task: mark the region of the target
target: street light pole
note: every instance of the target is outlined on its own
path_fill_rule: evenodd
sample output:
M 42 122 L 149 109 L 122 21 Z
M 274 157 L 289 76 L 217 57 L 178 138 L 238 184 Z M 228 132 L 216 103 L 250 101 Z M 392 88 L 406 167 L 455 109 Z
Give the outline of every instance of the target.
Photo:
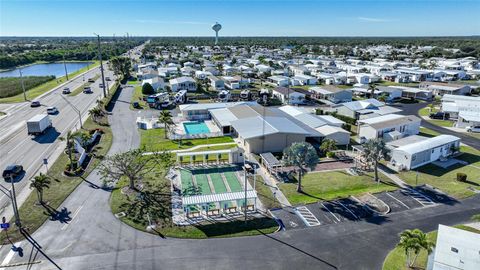
M 80 128 L 83 129 L 83 126 L 81 114 L 80 110 L 77 108 L 71 103 L 62 95 L 59 96 L 64 99 L 73 109 L 75 111 L 78 113 L 80 124 Z
M 21 69 L 19 70 L 21 83 L 23 92 L 24 100 L 25 101 L 27 101 L 26 92 L 24 84 L 23 77 Z
M 63 53 L 63 61 L 65 72 L 66 80 L 68 81 L 69 80 L 68 75 L 66 64 L 65 60 L 65 56 Z
M 98 56 L 100 63 L 100 67 L 102 80 L 102 84 L 103 94 L 105 98 L 106 96 L 106 91 L 104 75 L 103 65 L 102 60 L 102 56 L 100 42 L 100 37 L 99 35 L 94 33 L 97 37 L 98 52 Z
M 15 218 L 15 223 L 18 228 L 21 228 L 21 224 L 20 217 L 17 206 L 13 178 L 14 177 L 10 176 L 10 179 L 12 187 L 10 190 L 4 186 L 0 184 L 0 189 L 6 196 L 10 198 L 14 214 Z
M 244 187 L 245 191 L 244 208 L 244 213 L 245 217 L 244 218 L 244 222 L 247 223 L 247 177 L 246 162 L 246 154 L 244 154 L 244 167 L 243 165 L 244 172 L 244 181 L 245 179 Z

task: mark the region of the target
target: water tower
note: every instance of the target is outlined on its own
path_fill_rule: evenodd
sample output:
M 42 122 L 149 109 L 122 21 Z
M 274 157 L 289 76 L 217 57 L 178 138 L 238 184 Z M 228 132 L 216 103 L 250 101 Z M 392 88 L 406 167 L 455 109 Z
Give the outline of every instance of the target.
M 218 43 L 218 33 L 221 29 L 222 28 L 221 23 L 220 25 L 217 21 L 213 26 L 212 24 L 212 30 L 214 30 L 216 34 L 215 41 L 215 45 L 219 44 Z

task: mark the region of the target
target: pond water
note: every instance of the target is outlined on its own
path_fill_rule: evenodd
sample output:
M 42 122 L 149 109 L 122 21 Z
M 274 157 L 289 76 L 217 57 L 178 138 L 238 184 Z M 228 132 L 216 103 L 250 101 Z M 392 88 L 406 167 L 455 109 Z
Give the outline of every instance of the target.
M 49 63 L 35 64 L 24 67 L 6 71 L 0 73 L 0 77 L 20 77 L 20 68 L 23 76 L 44 76 L 53 75 L 56 77 L 61 77 L 65 75 L 65 70 L 63 62 L 57 62 L 53 63 Z M 93 64 L 93 62 L 66 62 L 67 73 L 71 73 L 89 65 Z

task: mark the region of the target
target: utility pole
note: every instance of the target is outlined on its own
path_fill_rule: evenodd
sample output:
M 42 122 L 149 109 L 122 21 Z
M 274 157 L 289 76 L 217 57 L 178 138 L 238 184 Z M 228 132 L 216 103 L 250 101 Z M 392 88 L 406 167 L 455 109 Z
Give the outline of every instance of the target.
M 21 69 L 19 70 L 21 83 L 23 92 L 24 100 L 25 101 L 27 101 L 26 92 L 23 79 L 22 73 Z
M 16 199 L 15 189 L 13 176 L 10 176 L 11 188 L 11 195 L 12 205 L 14 209 L 15 217 L 15 223 L 18 228 L 21 228 L 21 224 L 20 217 L 17 204 Z
M 67 98 L 66 98 L 62 95 L 59 96 L 64 99 L 72 108 L 72 109 L 78 113 L 80 125 L 80 128 L 83 129 L 83 126 L 81 114 L 80 110 L 71 103 L 69 102 Z
M 68 81 L 69 80 L 68 75 L 66 64 L 65 60 L 65 56 L 63 53 L 63 60 L 65 72 L 66 80 Z
M 247 222 L 247 178 L 246 161 L 246 155 L 244 152 L 244 167 L 243 165 L 244 173 L 244 181 L 245 179 L 244 186 L 245 191 L 244 206 L 244 219 L 245 225 Z
M 100 68 L 101 72 L 102 82 L 103 94 L 105 98 L 107 94 L 106 91 L 104 75 L 103 65 L 102 60 L 102 56 L 100 42 L 100 36 L 98 34 L 94 34 L 97 36 L 98 52 L 98 56 L 100 63 Z

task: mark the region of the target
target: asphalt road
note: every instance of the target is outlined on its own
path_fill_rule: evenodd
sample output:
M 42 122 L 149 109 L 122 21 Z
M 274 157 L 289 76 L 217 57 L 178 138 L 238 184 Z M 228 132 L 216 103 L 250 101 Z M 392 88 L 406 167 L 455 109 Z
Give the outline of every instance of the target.
M 58 138 L 65 135 L 68 130 L 79 128 L 79 117 L 77 112 L 61 96 L 61 92 L 64 87 L 68 87 L 73 91 L 84 84 L 89 79 L 100 73 L 100 68 L 98 67 L 87 72 L 85 76 L 81 75 L 71 80 L 63 86 L 58 87 L 36 99 L 41 102 L 41 107 L 31 108 L 29 102 L 24 102 L 10 106 L 7 111 L 7 116 L 0 120 L 0 167 L 2 171 L 8 164 L 22 164 L 25 170 L 25 175 L 21 178 L 17 179 L 15 185 L 17 196 L 18 205 L 21 205 L 31 191 L 28 187 L 29 181 L 38 171 L 43 165 L 43 159 L 48 157 L 49 163 L 53 163 L 61 152 L 62 147 L 58 147 L 63 144 Z M 54 127 L 49 129 L 46 134 L 36 137 L 27 135 L 26 121 L 35 115 L 40 114 L 45 114 L 47 106 L 55 106 L 60 112 L 56 115 L 50 115 Z M 99 86 L 101 77 L 91 84 L 94 94 L 85 94 L 81 93 L 76 96 L 72 96 L 64 95 L 64 97 L 80 111 L 83 116 L 83 121 L 87 118 L 88 110 L 96 104 L 96 100 L 101 98 L 103 92 Z M 2 193 L 0 199 L 1 214 L 8 219 L 13 216 L 12 210 L 10 206 L 10 200 Z M 106 70 L 105 77 L 109 77 L 113 80 L 107 85 L 113 86 L 113 82 L 114 76 L 112 71 Z M 10 188 L 10 183 L 5 183 L 2 178 L 2 184 Z M 103 68 L 107 68 L 106 63 Z
M 461 142 L 470 146 L 480 151 L 480 140 L 468 135 L 468 134 L 453 131 L 433 124 L 423 119 L 421 120 L 421 126 L 438 132 L 441 134 L 446 134 L 456 136 L 461 138 Z M 403 110 L 399 114 L 408 115 L 416 115 L 421 118 L 418 113 L 419 110 L 427 106 L 429 103 L 417 103 L 413 104 L 403 104 L 397 107 Z
M 363 269 L 367 270 L 381 269 L 384 258 L 398 241 L 398 234 L 405 229 L 418 228 L 427 231 L 436 229 L 439 224 L 451 225 L 468 221 L 472 215 L 480 212 L 480 195 L 455 204 L 444 204 L 394 213 L 386 217 L 377 217 L 355 222 L 348 222 L 288 231 L 267 235 L 235 238 L 196 240 L 165 238 L 138 231 L 116 219 L 110 211 L 109 202 L 110 192 L 99 188 L 102 182 L 98 175 L 93 172 L 72 194 L 62 205 L 70 212 L 71 221 L 67 223 L 47 221 L 32 237 L 42 246 L 45 253 L 62 269 L 206 269 Z M 138 147 L 139 139 L 135 124 L 136 113 L 129 110 L 129 103 L 133 90 L 132 86 L 122 90 L 111 115 L 111 124 L 114 134 L 114 138 L 110 154 Z M 40 261 L 32 265 L 31 269 L 56 269 L 52 263 L 37 254 L 32 261 Z M 24 263 L 28 261 L 31 247 L 23 241 L 24 258 L 14 255 L 10 263 Z M 8 246 L 0 249 L 0 258 L 5 258 L 9 252 Z M 26 269 L 24 265 L 10 269 Z

